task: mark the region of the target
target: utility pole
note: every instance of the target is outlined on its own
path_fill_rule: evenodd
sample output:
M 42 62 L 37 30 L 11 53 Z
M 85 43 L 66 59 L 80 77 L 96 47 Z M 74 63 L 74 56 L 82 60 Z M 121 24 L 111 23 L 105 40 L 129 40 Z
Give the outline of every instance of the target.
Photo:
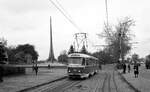
M 119 61 L 122 62 L 124 58 L 123 59 L 122 51 L 123 47 L 122 46 L 122 42 L 124 38 L 123 39 L 124 35 L 124 31 L 123 33 L 124 29 L 123 31 L 122 28 L 121 28 L 118 35 L 119 37 Z
M 127 34 L 126 35 L 124 31 L 125 29 L 123 28 L 125 27 L 121 28 L 118 35 L 119 39 L 119 61 L 124 61 L 123 50 L 124 48 L 123 43 L 125 38 L 125 34 L 126 36 Z M 128 44 L 132 44 L 130 45 L 134 44 L 137 44 L 139 42 L 133 42 L 131 43 L 126 43 Z
M 107 27 L 109 23 L 108 22 L 108 9 L 107 0 L 105 0 L 106 12 L 106 17 Z

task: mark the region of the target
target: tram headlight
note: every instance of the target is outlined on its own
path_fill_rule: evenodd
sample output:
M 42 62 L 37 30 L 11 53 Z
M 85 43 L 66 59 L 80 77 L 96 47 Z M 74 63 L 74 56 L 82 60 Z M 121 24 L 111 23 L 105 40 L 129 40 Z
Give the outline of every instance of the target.
M 70 72 L 70 70 L 67 71 Z
M 79 69 L 78 72 L 81 72 Z

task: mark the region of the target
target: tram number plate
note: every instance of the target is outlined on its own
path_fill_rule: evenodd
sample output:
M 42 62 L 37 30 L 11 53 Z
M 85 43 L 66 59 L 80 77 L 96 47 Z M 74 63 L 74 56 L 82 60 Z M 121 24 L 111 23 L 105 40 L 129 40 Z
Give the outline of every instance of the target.
M 78 71 L 75 69 L 73 69 L 73 71 Z

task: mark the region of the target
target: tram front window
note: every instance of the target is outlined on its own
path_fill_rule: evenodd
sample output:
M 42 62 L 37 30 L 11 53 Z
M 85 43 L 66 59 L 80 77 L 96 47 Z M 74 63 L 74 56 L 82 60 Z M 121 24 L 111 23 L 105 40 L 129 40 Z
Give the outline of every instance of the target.
M 82 58 L 69 58 L 68 62 L 69 60 L 69 64 L 78 64 L 82 65 Z

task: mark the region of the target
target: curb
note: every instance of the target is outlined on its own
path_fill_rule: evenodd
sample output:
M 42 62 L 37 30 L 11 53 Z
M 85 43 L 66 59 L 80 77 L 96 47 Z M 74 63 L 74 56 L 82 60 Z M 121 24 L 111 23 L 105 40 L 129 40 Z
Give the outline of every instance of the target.
M 119 71 L 118 73 L 121 77 L 123 80 L 124 81 L 128 84 L 130 88 L 131 88 L 136 92 L 142 92 L 136 88 L 128 81 L 126 79 Z
M 17 91 L 15 92 L 24 92 L 28 91 L 32 89 L 34 89 L 38 87 L 46 85 L 50 83 L 56 82 L 64 79 L 68 77 L 66 76 L 56 79 L 54 79 L 54 80 L 43 83 L 39 84 L 38 85 L 27 88 Z

